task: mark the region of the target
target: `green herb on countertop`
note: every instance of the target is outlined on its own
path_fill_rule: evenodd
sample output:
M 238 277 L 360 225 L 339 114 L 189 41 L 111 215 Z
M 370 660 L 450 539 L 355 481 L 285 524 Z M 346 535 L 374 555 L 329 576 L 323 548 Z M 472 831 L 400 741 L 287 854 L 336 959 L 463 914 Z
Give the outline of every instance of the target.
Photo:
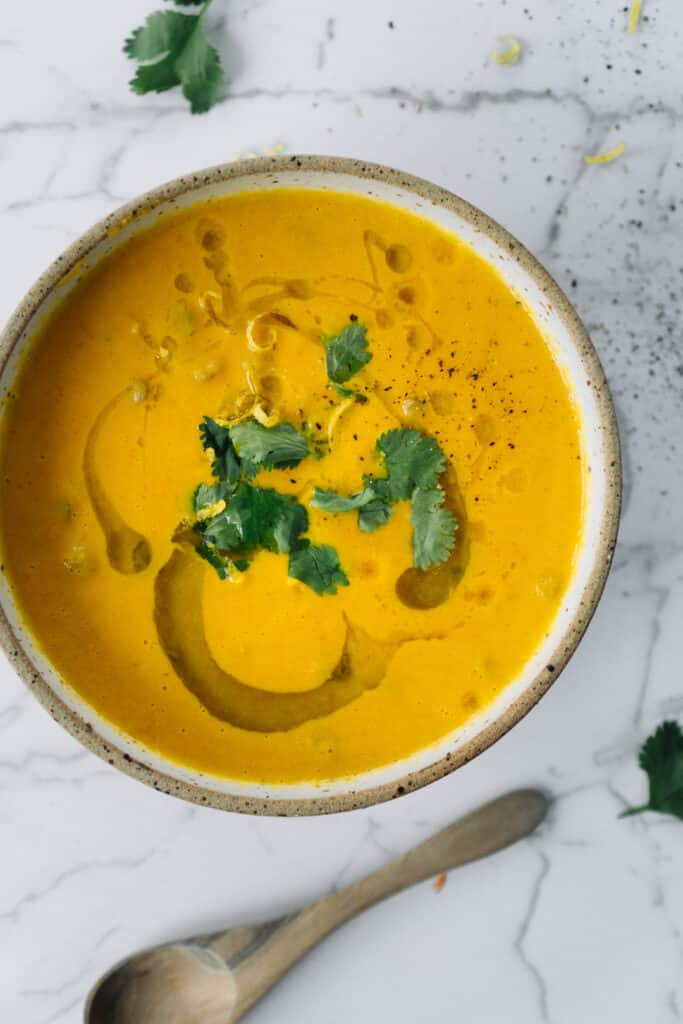
M 218 52 L 208 41 L 205 32 L 204 17 L 213 0 L 169 0 L 178 6 L 199 8 L 197 14 L 171 9 L 157 11 L 149 15 L 144 24 L 135 30 L 125 42 L 123 49 L 128 57 L 138 62 L 137 71 L 130 83 L 131 90 L 138 94 L 166 91 L 178 86 L 190 104 L 192 113 L 206 113 L 216 102 L 225 77 Z
M 649 810 L 671 815 L 683 819 L 683 731 L 676 721 L 668 720 L 659 725 L 655 732 L 647 738 L 639 752 L 639 764 L 649 777 L 649 796 L 646 804 L 629 808 L 622 812 L 621 817 L 630 816 Z

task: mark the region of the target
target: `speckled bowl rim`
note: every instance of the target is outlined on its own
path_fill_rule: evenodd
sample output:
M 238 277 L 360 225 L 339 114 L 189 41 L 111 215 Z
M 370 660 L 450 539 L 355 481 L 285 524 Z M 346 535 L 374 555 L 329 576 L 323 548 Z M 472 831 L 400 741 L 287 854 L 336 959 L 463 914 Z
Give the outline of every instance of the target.
M 160 791 L 202 805 L 230 811 L 264 815 L 297 816 L 339 812 L 373 805 L 414 791 L 453 772 L 496 742 L 531 710 L 559 676 L 580 641 L 596 609 L 608 575 L 617 536 L 621 504 L 622 484 L 619 436 L 614 407 L 600 360 L 580 319 L 564 292 L 532 254 L 508 231 L 466 200 L 431 182 L 382 165 L 346 158 L 310 155 L 295 155 L 252 159 L 218 165 L 196 173 L 184 175 L 147 192 L 98 221 L 56 259 L 30 289 L 11 316 L 0 336 L 0 375 L 31 318 L 48 295 L 75 267 L 120 226 L 160 205 L 176 201 L 197 190 L 231 180 L 292 170 L 349 175 L 406 190 L 419 198 L 452 211 L 497 245 L 529 275 L 565 328 L 593 387 L 606 469 L 606 497 L 599 538 L 593 552 L 591 572 L 582 592 L 578 608 L 552 653 L 552 673 L 544 668 L 502 713 L 457 750 L 439 757 L 435 762 L 392 781 L 354 791 L 352 777 L 347 792 L 300 798 L 257 797 L 219 792 L 196 783 L 179 780 L 134 758 L 103 737 L 75 711 L 68 707 L 30 661 L 4 611 L 0 606 L 0 642 L 14 669 L 42 705 L 80 743 L 114 767 Z

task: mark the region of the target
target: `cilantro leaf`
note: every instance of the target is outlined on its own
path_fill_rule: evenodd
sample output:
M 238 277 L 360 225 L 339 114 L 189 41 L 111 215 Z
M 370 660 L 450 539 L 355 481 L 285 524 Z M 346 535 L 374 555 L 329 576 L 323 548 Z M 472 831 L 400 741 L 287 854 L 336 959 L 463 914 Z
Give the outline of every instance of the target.
M 194 19 L 179 11 L 165 11 L 157 11 L 149 15 L 143 25 L 135 30 L 124 44 L 124 54 L 141 62 L 163 57 L 185 45 L 194 27 Z
M 290 496 L 271 489 L 258 488 L 244 481 L 237 485 L 229 496 L 225 509 L 206 521 L 196 523 L 194 529 L 201 539 L 196 548 L 197 553 L 214 567 L 221 579 L 229 579 L 231 567 L 245 572 L 249 565 L 249 559 L 243 557 L 261 548 L 289 555 L 289 575 L 308 585 L 320 595 L 336 593 L 337 586 L 348 585 L 348 579 L 341 569 L 336 551 L 328 545 L 315 546 L 301 536 L 308 527 L 308 516 L 305 508 Z M 225 485 L 206 487 L 201 497 L 215 497 L 218 488 Z
M 184 95 L 189 101 L 193 113 L 205 112 L 215 103 L 223 80 L 223 72 L 218 52 L 206 39 L 203 22 L 204 16 L 212 0 L 176 0 L 182 6 L 200 6 L 199 13 L 193 14 L 172 10 L 157 11 L 148 16 L 144 24 L 133 32 L 122 47 L 128 57 L 140 63 L 130 85 L 132 91 L 138 94 L 165 91 L 179 85 Z
M 683 819 L 683 732 L 677 722 L 669 720 L 659 725 L 655 732 L 647 738 L 639 753 L 639 765 L 647 773 L 649 781 L 649 798 L 646 804 L 626 809 L 620 816 L 630 816 L 648 810 L 669 814 Z
M 377 450 L 383 454 L 387 472 L 387 498 L 391 501 L 407 500 L 416 487 L 429 490 L 437 486 L 438 479 L 445 467 L 446 459 L 436 440 L 423 434 L 417 430 L 396 428 L 388 431 L 381 435 L 377 442 Z
M 300 537 L 308 528 L 308 513 L 304 506 L 292 499 L 283 506 L 280 513 L 264 543 L 268 547 L 280 553 L 289 553 L 296 547 Z
M 300 536 L 308 527 L 308 515 L 306 509 L 291 496 L 272 489 L 260 488 L 244 482 L 233 488 L 226 484 L 200 485 L 195 494 L 195 507 L 198 512 L 211 506 L 222 499 L 226 507 L 207 519 L 195 523 L 194 530 L 201 535 L 203 544 L 226 553 L 231 556 L 255 550 L 262 547 L 278 553 L 289 553 L 296 545 Z
M 413 563 L 415 567 L 425 569 L 446 561 L 455 545 L 455 533 L 458 527 L 456 519 L 445 506 L 445 494 L 437 481 L 445 468 L 446 458 L 437 441 L 416 430 L 406 429 L 394 429 L 381 434 L 376 443 L 377 452 L 383 456 L 387 475 L 383 477 L 363 476 L 363 490 L 350 496 L 340 495 L 333 491 L 316 487 L 310 503 L 313 507 L 332 513 L 342 513 L 358 509 L 358 527 L 364 532 L 373 532 L 390 520 L 395 502 L 411 499 L 411 522 L 413 526 Z
M 372 487 L 367 486 L 359 493 L 346 497 L 331 490 L 320 488 L 316 486 L 310 502 L 311 506 L 331 513 L 341 513 L 361 508 L 373 499 Z
M 380 526 L 385 524 L 391 516 L 392 510 L 391 506 L 379 492 L 383 481 L 379 481 L 369 477 L 365 477 L 365 487 L 362 491 L 348 497 L 329 490 L 316 487 L 313 496 L 310 501 L 311 506 L 330 513 L 341 513 L 358 509 L 358 526 L 364 532 L 372 532 Z
M 240 479 L 242 472 L 240 461 L 235 450 L 229 429 L 220 425 L 214 420 L 205 416 L 199 428 L 201 442 L 204 449 L 213 451 L 212 472 L 219 480 L 235 483 Z
M 288 507 L 292 500 L 289 496 L 270 489 L 259 488 L 243 482 L 237 485 L 223 510 L 204 523 L 197 524 L 205 542 L 223 551 L 235 554 L 250 552 L 260 547 L 278 550 L 274 532 L 279 521 L 288 514 Z
M 168 55 L 160 60 L 153 63 L 141 64 L 138 68 L 135 76 L 130 83 L 131 90 L 138 94 L 145 94 L 151 92 L 159 93 L 175 87 L 178 83 L 177 73 L 175 69 L 175 60 L 172 55 Z
M 338 335 L 325 339 L 326 347 L 326 368 L 329 379 L 336 384 L 344 384 L 357 373 L 373 358 L 368 349 L 365 325 L 355 322 L 345 327 Z
M 192 113 L 205 113 L 216 103 L 224 76 L 219 54 L 215 47 L 210 45 L 198 25 L 196 30 L 192 32 L 185 46 L 176 59 L 175 66 L 183 94 L 190 103 Z M 197 16 L 197 23 L 202 18 L 201 14 Z
M 265 427 L 253 419 L 233 426 L 229 430 L 230 438 L 241 461 L 244 474 L 250 479 L 255 476 L 259 469 L 290 468 L 297 466 L 301 460 L 311 453 L 306 438 L 290 424 L 284 423 L 271 427 Z
M 190 528 L 197 553 L 215 569 L 221 579 L 231 578 L 231 572 L 247 570 L 255 553 L 262 549 L 289 555 L 289 573 L 314 589 L 318 594 L 335 593 L 338 585 L 348 585 L 348 579 L 341 569 L 336 551 L 328 545 L 314 546 L 303 536 L 309 525 L 307 509 L 291 495 L 273 489 L 254 486 L 250 481 L 260 468 L 293 467 L 311 453 L 306 438 L 288 423 L 268 428 L 253 420 L 227 427 L 206 416 L 199 427 L 201 443 L 211 454 L 213 474 L 218 480 L 211 484 L 201 483 L 195 490 L 192 501 L 197 520 Z
M 226 482 L 220 481 L 210 485 L 202 484 L 198 485 L 193 495 L 192 504 L 196 514 L 205 509 L 209 508 L 222 500 L 227 502 L 234 487 Z
M 419 487 L 414 490 L 411 502 L 411 523 L 413 527 L 413 563 L 416 568 L 425 569 L 446 561 L 454 546 L 457 523 L 450 511 L 444 506 L 445 494 L 441 488 L 425 489 Z
M 260 469 L 291 468 L 299 464 L 302 459 L 311 453 L 306 438 L 290 424 L 284 423 L 271 427 L 265 427 L 253 419 L 226 428 L 209 417 L 204 418 L 199 428 L 201 441 L 205 450 L 213 451 L 212 472 L 219 480 L 234 484 L 244 476 L 251 480 Z
M 381 497 L 375 494 L 364 506 L 359 509 L 358 516 L 358 524 L 361 531 L 369 533 L 373 532 L 381 526 L 386 524 L 391 517 L 393 510 L 392 505 Z
M 289 554 L 289 576 L 299 580 L 310 587 L 318 594 L 336 594 L 338 586 L 347 586 L 349 582 L 347 576 L 341 568 L 337 553 L 334 548 L 326 544 L 320 545 L 313 545 L 304 540 L 300 545 Z

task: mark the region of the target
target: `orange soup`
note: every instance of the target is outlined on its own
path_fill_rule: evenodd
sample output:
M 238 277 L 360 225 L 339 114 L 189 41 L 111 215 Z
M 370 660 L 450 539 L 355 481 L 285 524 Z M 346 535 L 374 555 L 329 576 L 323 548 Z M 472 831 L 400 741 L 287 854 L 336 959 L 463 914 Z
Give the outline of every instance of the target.
M 204 202 L 164 218 L 122 245 L 79 282 L 32 340 L 3 413 L 0 530 L 5 570 L 18 607 L 36 642 L 69 686 L 115 727 L 167 759 L 214 775 L 259 782 L 311 782 L 347 777 L 406 757 L 438 741 L 487 707 L 516 676 L 547 635 L 570 580 L 581 530 L 583 491 L 579 419 L 565 379 L 525 303 L 468 244 L 400 208 L 351 194 L 272 188 Z

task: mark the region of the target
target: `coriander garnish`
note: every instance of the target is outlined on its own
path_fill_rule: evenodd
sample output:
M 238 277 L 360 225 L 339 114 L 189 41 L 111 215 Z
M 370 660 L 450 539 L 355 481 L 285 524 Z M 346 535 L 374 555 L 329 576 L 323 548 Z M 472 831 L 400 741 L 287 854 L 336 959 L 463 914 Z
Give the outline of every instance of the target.
M 289 575 L 301 581 L 321 595 L 325 593 L 335 594 L 338 586 L 346 586 L 349 582 L 347 576 L 341 568 L 337 553 L 333 547 L 325 544 L 316 546 L 305 540 L 289 555 Z
M 283 423 L 267 428 L 253 419 L 234 425 L 229 431 L 231 438 L 242 464 L 243 471 L 248 478 L 253 478 L 259 469 L 292 468 L 298 465 L 301 460 L 311 453 L 306 438 L 295 429 L 291 424 Z
M 148 16 L 144 24 L 133 32 L 124 45 L 125 55 L 139 62 L 136 73 L 129 85 L 134 93 L 163 92 L 180 85 L 183 94 L 190 103 L 192 113 L 206 112 L 215 104 L 224 76 L 218 51 L 206 40 L 204 18 L 212 0 L 171 0 L 178 6 L 199 8 L 198 13 L 188 13 L 172 9 L 156 11 Z
M 234 447 L 229 429 L 219 424 L 214 420 L 205 416 L 199 428 L 201 442 L 204 449 L 212 452 L 212 470 L 215 477 L 221 481 L 236 482 L 241 477 L 241 463 Z
M 230 579 L 234 571 L 245 572 L 259 549 L 288 555 L 290 576 L 301 581 L 320 594 L 335 594 L 338 586 L 348 585 L 348 579 L 341 568 L 336 551 L 328 545 L 315 546 L 304 535 L 309 526 L 307 509 L 291 495 L 254 485 L 251 481 L 260 470 L 294 467 L 311 453 L 306 438 L 289 423 L 266 428 L 253 419 L 227 427 L 206 416 L 199 428 L 202 446 L 211 453 L 212 471 L 218 482 L 198 485 L 193 496 L 195 551 L 215 569 L 220 579 Z
M 436 441 L 416 430 L 406 429 L 395 429 L 386 432 L 379 437 L 376 444 L 377 453 L 385 458 L 386 476 L 381 478 L 368 475 L 363 476 L 363 489 L 354 495 L 344 496 L 332 491 L 316 487 L 310 505 L 331 513 L 341 513 L 357 509 L 359 528 L 365 532 L 372 532 L 387 522 L 391 516 L 393 504 L 403 500 L 411 500 L 411 521 L 413 528 L 413 565 L 423 570 L 447 560 L 454 546 L 458 523 L 445 504 L 445 493 L 439 483 L 439 478 L 445 469 L 446 457 Z
M 289 554 L 289 575 L 307 584 L 318 593 L 335 593 L 338 586 L 349 585 L 335 550 L 328 545 L 313 545 L 304 535 L 308 528 L 308 513 L 292 496 L 251 483 L 261 470 L 293 468 L 309 455 L 322 456 L 325 448 L 315 441 L 307 423 L 299 430 L 287 422 L 268 427 L 253 418 L 228 426 L 206 416 L 200 426 L 201 445 L 210 453 L 215 484 L 200 484 L 194 495 L 195 524 L 192 528 L 199 541 L 196 551 L 211 564 L 222 579 L 229 578 L 233 569 L 244 571 L 258 549 Z M 396 502 L 410 500 L 413 532 L 413 565 L 422 571 L 447 561 L 454 547 L 458 523 L 446 504 L 446 495 L 438 480 L 446 468 L 446 457 L 435 439 L 413 429 L 392 429 L 379 436 L 375 448 L 385 465 L 385 477 L 364 475 L 362 490 L 347 497 L 316 486 L 310 506 L 335 514 L 357 510 L 359 529 L 371 533 L 388 522 Z M 344 385 L 373 358 L 367 346 L 366 328 L 355 320 L 337 335 L 325 339 L 327 372 L 332 387 L 345 399 L 368 400 Z
M 411 497 L 415 488 L 429 489 L 437 486 L 439 477 L 445 468 L 446 462 L 445 456 L 436 440 L 415 429 L 393 429 L 382 434 L 377 442 L 377 450 L 384 455 L 387 472 L 388 497 L 390 501 L 406 500 Z
M 293 468 L 311 453 L 307 439 L 290 424 L 283 423 L 267 428 L 253 419 L 227 427 L 206 416 L 199 427 L 201 441 L 205 450 L 212 451 L 212 470 L 217 479 L 234 483 L 243 476 L 252 479 L 260 469 Z
M 457 524 L 451 513 L 445 506 L 445 495 L 443 489 L 439 487 L 424 489 L 416 486 L 412 496 L 410 520 L 413 527 L 413 562 L 415 567 L 422 569 L 441 564 L 448 559 L 454 546 Z
M 655 732 L 646 739 L 639 752 L 639 766 L 647 773 L 649 781 L 649 794 L 647 803 L 626 809 L 620 816 L 630 816 L 649 810 L 667 814 L 683 819 L 683 732 L 677 721 L 669 720 L 659 725 Z
M 368 348 L 365 326 L 356 321 L 344 327 L 339 334 L 325 338 L 326 352 L 326 364 L 327 374 L 331 382 L 338 385 L 343 385 L 354 376 L 372 359 L 372 355 Z

